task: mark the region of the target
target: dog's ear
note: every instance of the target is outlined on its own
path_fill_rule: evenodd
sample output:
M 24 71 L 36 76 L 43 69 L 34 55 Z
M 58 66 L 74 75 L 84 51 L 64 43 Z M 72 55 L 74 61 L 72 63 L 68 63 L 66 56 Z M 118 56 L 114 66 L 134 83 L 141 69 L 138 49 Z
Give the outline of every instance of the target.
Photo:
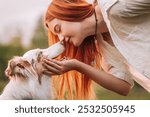
M 13 71 L 14 67 L 13 59 L 12 59 L 8 61 L 8 64 L 6 69 L 5 70 L 5 74 L 8 78 L 9 77 L 13 75 Z
M 5 68 L 5 74 L 8 78 L 12 73 L 12 69 L 11 71 L 10 67 L 7 66 L 6 70 Z
M 42 72 L 41 71 L 43 70 L 43 66 L 41 64 L 41 59 L 39 62 L 35 63 L 35 68 L 34 68 L 36 72 L 38 77 L 37 77 L 39 84 L 41 84 Z
M 6 69 L 5 70 L 5 75 L 10 78 L 10 76 L 13 76 L 14 72 L 13 74 L 14 70 L 15 66 L 16 68 L 16 62 L 14 62 L 20 58 L 19 56 L 15 56 L 10 60 L 9 59 L 8 64 Z
M 40 51 L 37 56 L 37 62 L 35 64 L 35 69 L 37 73 L 38 77 L 38 81 L 41 86 L 41 82 L 42 72 L 41 72 L 43 67 L 42 66 L 41 64 L 43 56 L 43 52 L 41 51 Z
M 33 77 L 33 78 L 36 78 L 38 80 L 39 84 L 41 84 L 41 77 L 43 76 L 39 72 L 37 67 L 41 67 L 38 65 L 38 62 L 36 63 L 34 62 L 35 66 L 33 67 L 33 65 L 30 64 L 28 61 L 22 61 L 22 64 L 25 68 L 30 74 L 28 75 L 28 77 Z M 37 66 L 38 65 L 38 66 Z

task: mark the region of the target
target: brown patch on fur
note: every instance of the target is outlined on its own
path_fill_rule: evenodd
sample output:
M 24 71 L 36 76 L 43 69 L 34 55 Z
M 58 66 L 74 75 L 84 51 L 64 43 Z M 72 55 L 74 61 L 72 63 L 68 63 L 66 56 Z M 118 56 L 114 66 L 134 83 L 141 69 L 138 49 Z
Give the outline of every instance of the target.
M 39 54 L 37 59 L 37 63 L 35 63 L 35 66 L 37 67 L 33 68 L 32 66 L 29 62 L 25 60 L 20 57 L 17 57 L 19 56 L 12 58 L 14 59 L 9 60 L 8 65 L 5 71 L 5 75 L 10 79 L 17 77 L 19 77 L 21 79 L 26 79 L 26 77 L 20 72 L 19 71 L 15 72 L 15 68 L 17 67 L 23 70 L 25 70 L 29 71 L 36 76 L 38 77 L 36 77 L 40 85 L 41 83 L 42 72 L 42 68 L 43 68 L 41 63 L 42 61 L 42 54 L 43 53 Z
M 37 60 L 37 62 L 35 66 L 37 67 L 35 68 L 37 73 L 38 77 L 39 84 L 41 84 L 42 71 L 43 67 L 41 63 L 42 62 L 42 58 L 43 58 L 42 52 L 41 51 L 38 55 Z
M 5 75 L 10 79 L 18 77 L 21 79 L 25 79 L 27 78 L 23 75 L 25 74 L 22 74 L 19 70 L 19 69 L 24 70 L 28 70 L 29 71 L 36 76 L 38 76 L 36 72 L 33 68 L 31 64 L 27 61 L 23 59 L 22 58 L 17 56 L 17 57 L 12 58 L 14 59 L 9 60 L 8 65 L 5 71 Z M 18 69 L 16 72 L 15 70 L 17 66 L 18 68 Z M 38 78 L 38 80 L 41 85 L 41 82 Z

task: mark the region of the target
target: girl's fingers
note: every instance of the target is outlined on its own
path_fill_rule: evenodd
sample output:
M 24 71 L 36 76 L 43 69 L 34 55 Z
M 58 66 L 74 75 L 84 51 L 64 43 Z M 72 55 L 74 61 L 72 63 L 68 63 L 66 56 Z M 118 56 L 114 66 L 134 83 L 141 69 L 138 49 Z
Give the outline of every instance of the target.
M 45 59 L 47 60 L 44 59 L 43 61 L 48 65 L 55 68 L 59 70 L 61 69 L 61 65 L 59 61 L 58 63 L 58 61 L 49 59 L 50 60 Z
M 58 66 L 62 66 L 62 65 L 61 61 L 55 60 L 49 60 L 51 61 L 58 65 Z
M 55 74 L 59 74 L 60 72 L 61 71 L 56 68 L 50 65 L 48 64 L 50 63 L 43 63 L 43 66 L 50 72 L 54 73 Z

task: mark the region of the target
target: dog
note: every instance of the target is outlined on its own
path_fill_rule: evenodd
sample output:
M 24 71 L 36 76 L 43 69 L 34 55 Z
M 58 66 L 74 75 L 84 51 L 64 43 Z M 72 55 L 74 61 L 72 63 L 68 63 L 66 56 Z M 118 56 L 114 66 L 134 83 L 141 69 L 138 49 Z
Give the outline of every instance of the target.
M 63 45 L 59 42 L 55 44 L 46 49 L 37 49 L 31 50 L 25 53 L 23 56 L 19 57 L 20 56 L 15 57 L 8 62 L 8 66 L 5 71 L 6 76 L 9 77 L 10 81 L 8 83 L 5 87 L 1 95 L 0 94 L 0 99 L 9 100 L 28 100 L 26 99 L 32 100 L 30 99 L 37 100 L 41 100 L 54 99 L 55 97 L 51 79 L 50 76 L 49 76 L 42 74 L 42 70 L 44 69 L 41 63 L 42 61 L 42 57 L 53 58 L 54 58 L 61 54 L 65 49 L 64 45 Z

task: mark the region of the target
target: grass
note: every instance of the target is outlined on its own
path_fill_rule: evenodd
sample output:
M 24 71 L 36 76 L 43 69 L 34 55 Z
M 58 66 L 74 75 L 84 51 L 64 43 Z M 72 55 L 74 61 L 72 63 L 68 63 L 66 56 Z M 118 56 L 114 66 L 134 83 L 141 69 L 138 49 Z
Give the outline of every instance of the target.
M 0 94 L 3 90 L 3 89 L 7 83 L 9 81 L 4 81 L 0 80 Z

